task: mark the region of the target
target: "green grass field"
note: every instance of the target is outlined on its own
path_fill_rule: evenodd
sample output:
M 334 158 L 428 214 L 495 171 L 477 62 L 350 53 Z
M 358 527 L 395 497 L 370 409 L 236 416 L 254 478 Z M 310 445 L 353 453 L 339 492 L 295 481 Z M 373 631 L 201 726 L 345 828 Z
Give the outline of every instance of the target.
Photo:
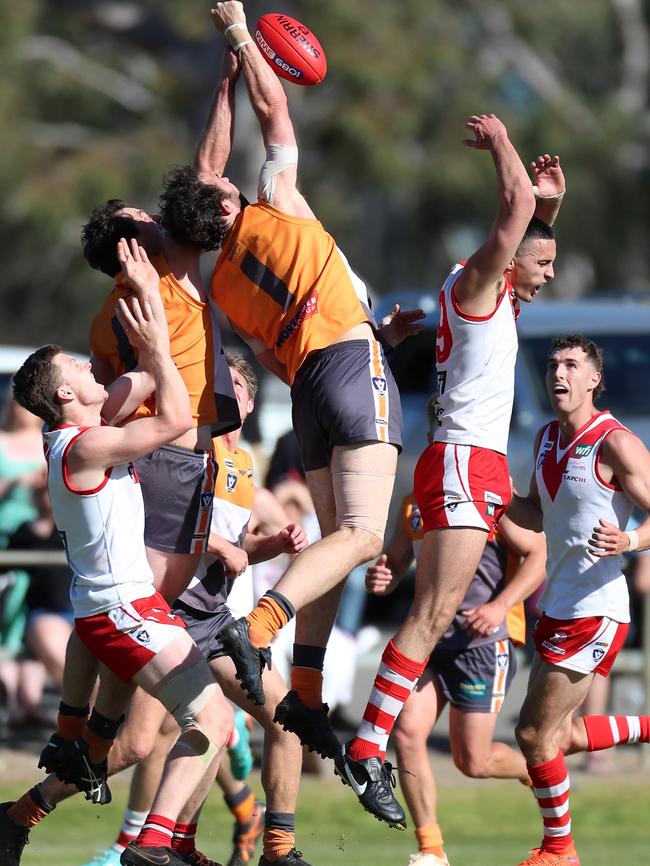
M 451 866 L 515 866 L 540 839 L 540 824 L 532 794 L 514 782 L 468 782 L 445 784 L 440 791 L 440 816 Z M 408 855 L 416 850 L 412 833 L 390 830 L 362 811 L 350 791 L 328 777 L 324 780 L 309 778 L 304 781 L 298 813 L 298 843 L 308 861 L 315 866 L 408 866 Z M 626 783 L 619 778 L 579 778 L 572 799 L 573 826 L 582 866 L 642 866 L 650 861 L 650 789 L 641 775 Z M 79 866 L 112 841 L 120 822 L 127 789 L 124 781 L 114 782 L 114 803 L 99 809 L 79 799 L 63 804 L 35 830 L 22 858 L 22 866 Z M 208 801 L 199 834 L 199 847 L 212 857 L 228 859 L 231 823 L 216 791 Z M 1 799 L 15 799 L 17 788 L 0 785 Z M 259 791 L 259 776 L 254 777 L 255 786 Z

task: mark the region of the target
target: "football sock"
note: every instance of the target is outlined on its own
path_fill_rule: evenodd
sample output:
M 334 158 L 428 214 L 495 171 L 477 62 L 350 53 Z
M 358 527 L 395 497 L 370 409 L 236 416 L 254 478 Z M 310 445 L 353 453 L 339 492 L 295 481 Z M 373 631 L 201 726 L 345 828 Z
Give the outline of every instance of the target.
M 197 828 L 197 823 L 187 823 L 177 822 L 174 828 L 174 832 L 171 845 L 172 849 L 182 855 L 186 855 L 196 850 L 196 846 L 195 840 Z
M 8 818 L 18 825 L 31 829 L 44 818 L 54 810 L 55 806 L 47 803 L 41 795 L 39 787 L 35 786 L 11 806 L 7 810 L 6 814 Z
M 73 740 L 82 736 L 87 721 L 90 708 L 87 704 L 85 707 L 74 707 L 60 701 L 55 734 L 67 740 Z
M 249 821 L 253 814 L 255 809 L 255 796 L 249 786 L 245 784 L 242 788 L 240 792 L 232 796 L 224 795 L 224 799 L 229 809 L 239 824 L 245 824 Z
M 103 762 L 107 757 L 124 717 L 122 716 L 116 720 L 106 717 L 94 708 L 87 724 L 83 737 L 88 745 L 88 753 L 91 763 L 96 764 Z
M 118 837 L 111 847 L 120 854 L 130 843 L 136 839 L 147 817 L 147 812 L 141 811 L 137 811 L 127 808 L 124 813 L 123 822 Z
M 559 752 L 554 759 L 535 765 L 528 765 L 529 774 L 533 784 L 533 790 L 541 812 L 544 830 L 542 848 L 553 853 L 562 853 L 573 841 L 571 834 L 571 821 L 569 805 L 570 782 L 563 753 Z
M 295 846 L 295 813 L 267 812 L 265 818 L 265 827 L 263 837 L 263 855 L 270 861 L 276 860 L 288 854 Z
M 258 648 L 267 647 L 280 630 L 295 614 L 295 610 L 289 601 L 280 594 L 274 590 L 269 590 L 260 600 L 252 612 L 246 616 L 249 626 L 249 639 L 252 645 Z
M 641 743 L 650 743 L 650 716 L 585 716 L 583 720 L 588 738 L 588 751 L 592 752 L 610 748 L 618 744 Z
M 320 708 L 322 704 L 322 688 L 323 678 L 322 674 L 326 649 L 324 647 L 299 644 L 294 644 L 293 653 L 293 666 L 291 674 L 291 688 L 297 693 L 304 704 L 311 708 Z
M 150 813 L 149 814 L 136 840 L 136 844 L 141 847 L 171 847 L 176 822 L 161 815 Z
M 384 760 L 389 736 L 402 708 L 418 681 L 426 665 L 426 661 L 420 662 L 409 659 L 400 652 L 391 639 L 384 651 L 381 662 L 368 703 L 356 736 L 346 751 L 354 761 L 376 756 Z
M 439 824 L 433 824 L 415 828 L 415 833 L 418 843 L 419 851 L 434 854 L 439 857 L 444 857 L 444 851 L 443 838 Z

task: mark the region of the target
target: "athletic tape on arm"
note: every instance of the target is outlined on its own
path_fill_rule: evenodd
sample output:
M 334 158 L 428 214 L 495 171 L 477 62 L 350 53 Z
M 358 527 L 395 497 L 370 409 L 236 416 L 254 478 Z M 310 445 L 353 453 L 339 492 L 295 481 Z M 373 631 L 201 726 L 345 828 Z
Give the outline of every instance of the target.
M 266 201 L 272 205 L 274 200 L 277 175 L 285 169 L 298 164 L 298 147 L 291 145 L 271 144 L 266 147 L 266 160 L 261 169 L 258 182 L 258 198 Z

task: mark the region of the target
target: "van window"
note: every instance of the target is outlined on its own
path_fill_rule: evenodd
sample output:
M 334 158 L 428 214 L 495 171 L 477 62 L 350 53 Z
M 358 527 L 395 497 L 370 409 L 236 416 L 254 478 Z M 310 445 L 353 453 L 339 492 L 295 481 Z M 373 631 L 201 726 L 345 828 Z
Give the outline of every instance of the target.
M 594 340 L 604 351 L 605 375 L 605 390 L 598 403 L 599 407 L 611 410 L 614 415 L 626 416 L 645 415 L 650 414 L 650 389 L 647 384 L 650 373 L 650 341 L 646 335 L 638 334 L 599 334 L 589 333 L 589 338 Z M 532 378 L 538 391 L 539 404 L 549 409 L 549 403 L 545 390 L 545 378 L 548 352 L 551 340 L 547 337 L 527 337 L 520 342 L 520 353 L 524 355 L 533 373 Z

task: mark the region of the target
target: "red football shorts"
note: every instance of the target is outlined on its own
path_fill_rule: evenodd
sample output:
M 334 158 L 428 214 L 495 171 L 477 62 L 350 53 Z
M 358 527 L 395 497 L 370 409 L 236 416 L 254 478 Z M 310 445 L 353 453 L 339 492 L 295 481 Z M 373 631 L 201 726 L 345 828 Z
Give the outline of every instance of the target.
M 533 638 L 540 657 L 547 663 L 586 674 L 597 673 L 607 677 L 617 656 L 625 641 L 630 623 L 619 623 L 606 617 L 587 617 L 569 620 L 559 620 L 543 614 L 538 621 L 533 632 Z
M 450 527 L 473 527 L 491 531 L 504 513 L 511 499 L 511 487 L 506 455 L 481 447 L 432 442 L 422 454 L 416 467 L 414 479 L 414 495 L 421 513 L 425 531 Z
M 178 629 L 186 626 L 180 616 L 173 614 L 164 598 L 158 592 L 147 597 L 97 615 L 75 619 L 75 629 L 79 637 L 99 661 L 125 682 L 129 682 L 147 663 L 179 634 Z

